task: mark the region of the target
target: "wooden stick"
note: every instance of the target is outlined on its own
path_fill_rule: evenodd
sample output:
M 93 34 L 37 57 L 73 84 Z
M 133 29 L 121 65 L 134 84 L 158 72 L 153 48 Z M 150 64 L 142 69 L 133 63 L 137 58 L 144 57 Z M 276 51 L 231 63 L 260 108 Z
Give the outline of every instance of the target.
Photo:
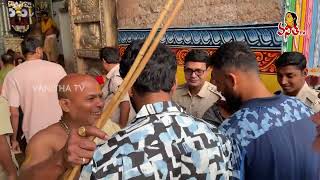
M 173 2 L 173 0 L 169 0 L 164 8 L 164 9 L 160 15 L 160 16 L 153 27 L 148 37 L 144 43 L 135 60 L 135 61 L 123 82 L 120 86 L 117 92 L 113 97 L 107 107 L 103 113 L 101 117 L 96 124 L 97 128 L 102 128 L 102 127 L 111 116 L 113 112 L 119 104 L 121 99 L 128 90 L 133 84 L 144 68 L 149 59 L 160 41 L 166 30 L 169 26 L 174 18 L 177 12 L 180 8 L 183 0 L 180 0 L 178 4 L 179 6 L 174 9 L 173 13 L 168 20 L 164 27 L 166 27 L 167 28 L 162 28 L 156 39 L 158 39 L 156 44 L 154 40 L 152 46 L 154 48 L 150 54 L 148 50 L 149 57 L 148 59 L 144 58 L 144 55 L 148 48 L 148 47 L 152 41 L 152 40 L 161 24 L 161 23 L 168 12 Z M 69 180 L 73 180 L 80 170 L 80 166 L 75 166 L 72 170 L 70 174 L 67 179 Z M 142 58 L 143 58 L 146 63 L 144 63 L 143 67 L 139 65 Z M 135 71 L 138 66 L 141 70 L 138 71 L 139 75 L 138 73 L 137 75 Z M 136 78 L 131 79 L 132 76 Z M 168 22 L 170 20 L 169 24 Z M 92 139 L 94 138 L 89 138 Z
M 168 12 L 170 8 L 173 3 L 173 0 L 168 0 L 165 6 L 155 24 L 149 34 L 143 45 L 136 58 L 134 62 L 119 88 L 118 89 L 116 93 L 112 98 L 108 104 L 108 105 L 104 111 L 100 118 L 96 124 L 96 127 L 101 128 L 111 116 L 114 111 L 117 107 L 120 102 L 119 101 L 124 95 L 127 91 L 123 93 L 121 93 L 127 85 L 136 69 L 140 63 L 141 60 L 145 54 L 149 47 L 161 24 L 163 20 Z
M 129 72 L 131 71 L 131 70 L 135 72 L 130 76 L 127 75 L 124 81 L 119 88 L 115 96 L 119 93 L 119 97 L 114 97 L 119 99 L 117 101 L 113 102 L 111 100 L 110 105 L 112 105 L 113 106 L 109 109 L 113 110 L 119 105 L 120 101 L 120 100 L 125 94 L 134 83 L 139 76 L 143 70 L 148 61 L 151 57 L 161 39 L 170 25 L 174 19 L 177 13 L 181 7 L 184 1 L 185 0 L 178 0 L 178 2 L 172 13 L 163 27 L 156 37 L 153 41 L 145 56 L 137 58 L 134 60 L 141 60 L 139 64 L 133 68 L 133 65 L 131 68 Z M 104 119 L 105 122 L 108 119 Z M 100 125 L 99 128 L 101 127 Z
M 166 22 L 163 27 L 154 40 L 150 47 L 148 51 L 141 61 L 141 62 L 135 72 L 132 76 L 132 78 L 125 90 L 126 91 L 132 86 L 143 70 L 151 57 L 153 54 L 163 36 L 170 25 L 174 19 L 177 13 L 180 9 L 184 1 L 185 0 L 178 0 L 178 2 L 171 15 Z

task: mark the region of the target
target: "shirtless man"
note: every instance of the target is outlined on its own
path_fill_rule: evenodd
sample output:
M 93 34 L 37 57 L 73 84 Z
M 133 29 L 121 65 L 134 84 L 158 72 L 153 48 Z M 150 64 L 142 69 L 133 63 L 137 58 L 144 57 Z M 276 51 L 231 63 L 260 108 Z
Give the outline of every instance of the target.
M 31 138 L 26 150 L 26 159 L 22 166 L 22 171 L 28 171 L 38 164 L 48 159 L 63 148 L 72 129 L 77 129 L 81 126 L 91 126 L 95 124 L 96 120 L 100 118 L 103 109 L 104 103 L 102 99 L 102 93 L 99 85 L 95 79 L 88 75 L 72 74 L 64 77 L 58 84 L 58 93 L 59 103 L 63 111 L 63 114 L 60 121 L 40 131 Z M 109 132 L 106 133 L 110 135 L 120 129 L 115 124 L 111 124 L 108 128 Z M 83 158 L 78 161 L 87 161 Z M 108 123 L 112 123 L 112 121 L 107 121 Z

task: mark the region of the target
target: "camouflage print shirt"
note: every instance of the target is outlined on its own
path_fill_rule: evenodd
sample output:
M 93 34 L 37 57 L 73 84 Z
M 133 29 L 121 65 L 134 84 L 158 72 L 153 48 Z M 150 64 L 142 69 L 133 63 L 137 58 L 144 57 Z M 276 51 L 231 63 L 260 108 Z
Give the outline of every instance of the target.
M 184 113 L 183 109 L 173 102 L 159 102 L 157 103 L 144 105 L 129 126 L 112 136 L 107 142 L 97 148 L 94 154 L 93 159 L 88 165 L 83 168 L 80 179 L 233 179 L 239 176 L 239 172 L 233 167 L 231 162 L 236 153 L 232 148 L 231 141 L 227 138 L 216 128 L 199 119 L 195 119 L 191 116 Z
M 221 131 L 230 136 L 240 150 L 241 154 L 236 162 L 241 164 L 241 170 L 240 175 L 242 179 L 251 180 L 271 180 L 269 179 L 280 180 L 286 179 L 295 180 L 319 180 L 320 160 L 320 156 L 312 148 L 312 144 L 316 134 L 315 126 L 309 117 L 313 114 L 311 109 L 294 97 L 290 97 L 283 95 L 278 95 L 268 98 L 253 99 L 244 103 L 241 109 L 235 113 L 228 119 L 223 122 L 219 127 Z

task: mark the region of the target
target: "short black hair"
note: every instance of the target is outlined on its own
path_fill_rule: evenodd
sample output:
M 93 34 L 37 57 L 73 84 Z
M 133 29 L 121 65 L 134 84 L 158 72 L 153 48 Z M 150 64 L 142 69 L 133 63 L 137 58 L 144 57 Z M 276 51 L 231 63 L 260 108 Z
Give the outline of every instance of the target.
M 298 69 L 303 70 L 306 68 L 306 64 L 307 64 L 306 58 L 302 53 L 298 52 L 285 52 L 275 61 L 275 65 L 277 69 L 280 68 L 291 65 L 296 66 Z
M 163 44 L 159 44 L 152 56 L 146 65 L 144 69 L 134 84 L 133 87 L 138 93 L 142 95 L 149 92 L 158 92 L 161 90 L 169 93 L 174 85 L 176 80 L 176 76 L 177 64 L 175 56 L 169 48 Z M 144 41 L 141 40 L 137 41 L 133 41 L 127 48 L 120 62 L 120 74 L 122 78 L 125 78 L 130 69 L 142 46 Z
M 111 47 L 103 47 L 105 48 L 101 48 L 99 53 L 100 59 L 110 64 L 116 64 L 120 62 L 120 58 L 119 51 L 117 48 Z
M 21 42 L 21 46 L 22 54 L 25 55 L 29 53 L 35 53 L 37 48 L 41 47 L 41 42 L 37 39 L 32 37 L 28 37 Z
M 2 59 L 3 64 L 13 64 L 14 60 L 14 57 L 11 55 L 7 53 L 3 54 L 1 57 L 1 61 Z
M 258 74 L 259 70 L 258 65 L 255 54 L 245 42 L 240 42 L 234 41 L 232 42 L 228 42 L 220 46 L 212 56 L 210 59 L 210 65 L 217 69 L 222 69 L 224 70 L 228 68 L 235 68 L 237 69 L 245 72 L 250 71 L 254 71 Z
M 194 49 L 187 53 L 187 54 L 185 58 L 185 65 L 188 62 L 200 62 L 205 63 L 208 67 L 209 61 L 209 55 L 206 51 L 198 49 Z

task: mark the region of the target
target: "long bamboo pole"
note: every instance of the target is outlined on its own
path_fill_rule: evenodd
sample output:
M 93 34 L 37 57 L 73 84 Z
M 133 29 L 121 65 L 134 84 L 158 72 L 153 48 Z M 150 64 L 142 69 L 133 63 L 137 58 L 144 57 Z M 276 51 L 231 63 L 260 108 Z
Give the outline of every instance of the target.
M 151 57 L 153 54 L 163 36 L 166 32 L 166 31 L 174 19 L 177 13 L 180 9 L 184 1 L 185 0 L 178 0 L 178 2 L 171 15 L 166 22 L 163 27 L 158 34 L 151 45 L 148 52 L 146 54 L 141 61 L 141 62 L 135 72 L 132 76 L 131 80 L 125 90 L 125 93 L 132 86 L 143 70 Z
M 104 125 L 120 102 L 120 100 L 134 83 L 143 70 L 148 61 L 157 47 L 158 44 L 168 28 L 174 19 L 177 13 L 183 4 L 184 0 L 179 0 L 176 6 L 161 30 L 153 41 L 152 45 L 148 50 L 148 48 L 160 25 L 162 21 L 168 12 L 170 7 L 174 0 L 168 0 L 166 5 L 160 16 L 153 27 L 149 35 L 136 58 L 134 63 L 131 68 L 123 82 L 120 86 L 116 94 L 114 95 L 101 117 L 96 124 L 96 127 L 100 128 Z M 76 175 L 80 170 L 80 166 L 75 166 L 72 170 L 67 180 L 73 180 Z
M 96 127 L 101 128 L 111 116 L 113 111 L 117 108 L 118 104 L 116 102 L 123 97 L 123 96 L 126 92 L 125 93 L 121 93 L 131 78 L 132 75 L 138 66 L 141 60 L 145 54 L 149 47 L 161 24 L 163 20 L 169 11 L 170 8 L 173 3 L 173 0 L 168 0 L 165 6 L 156 22 L 153 27 L 144 43 L 136 58 L 134 62 L 121 85 L 119 87 L 115 95 L 113 96 L 101 117 L 96 124 Z

